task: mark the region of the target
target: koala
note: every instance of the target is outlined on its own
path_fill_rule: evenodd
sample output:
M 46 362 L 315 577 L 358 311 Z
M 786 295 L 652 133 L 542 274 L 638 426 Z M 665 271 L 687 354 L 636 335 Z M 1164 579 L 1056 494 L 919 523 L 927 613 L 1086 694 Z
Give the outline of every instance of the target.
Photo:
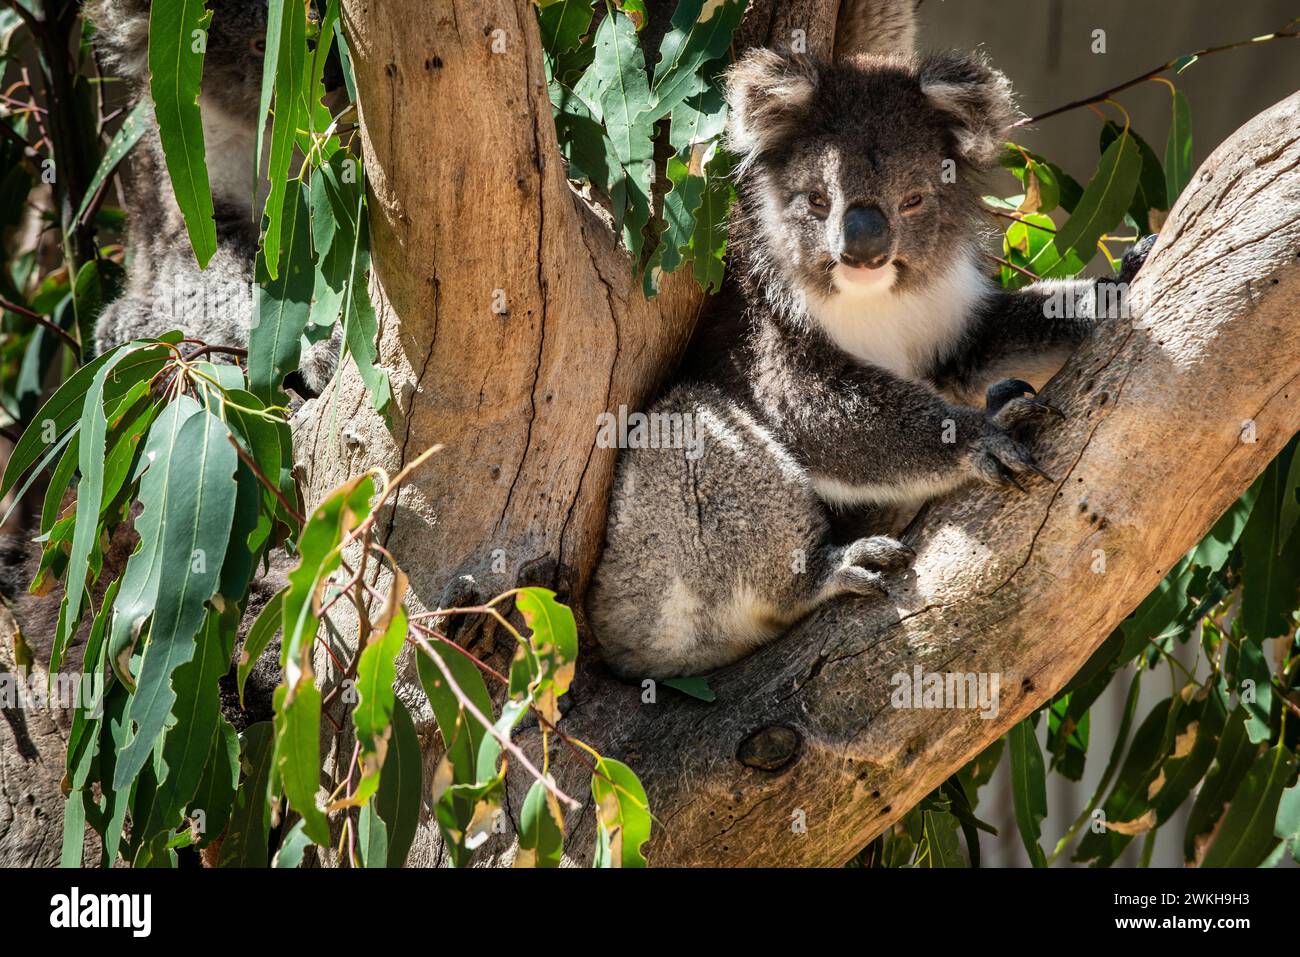
M 173 329 L 215 345 L 246 347 L 253 309 L 254 269 L 267 184 L 253 174 L 267 19 L 267 0 L 210 0 L 213 15 L 206 47 L 200 106 L 217 233 L 217 250 L 206 269 L 198 268 L 167 171 L 161 143 L 154 118 L 130 158 L 130 177 L 124 189 L 129 231 L 127 279 L 124 293 L 105 308 L 95 329 L 96 348 L 101 352 L 133 339 L 156 336 Z M 149 96 L 148 31 L 150 0 L 96 0 L 86 9 L 97 29 L 95 45 L 105 64 L 130 84 L 133 103 Z M 337 326 L 329 337 L 305 344 L 296 384 L 318 395 L 333 375 L 340 345 Z
M 838 545 L 831 520 L 848 512 L 917 507 L 973 481 L 1020 488 L 1044 475 L 1026 440 L 1061 413 L 1033 396 L 1102 318 L 1109 280 L 1046 281 L 1015 291 L 1002 291 L 980 268 L 982 178 L 995 167 L 1005 132 L 1016 116 L 1009 81 L 977 54 L 864 55 L 833 63 L 764 49 L 747 54 L 727 74 L 728 145 L 738 158 L 730 237 L 732 286 L 711 305 L 676 379 L 650 411 L 693 423 L 696 436 L 689 449 L 639 448 L 624 450 L 616 467 L 604 551 L 588 594 L 588 614 L 608 666 L 625 679 L 691 675 L 730 664 L 778 635 L 817 606 L 842 594 L 887 596 L 887 577 L 908 567 L 913 549 L 893 537 L 872 533 Z M 1126 283 L 1145 253 L 1145 246 L 1132 255 L 1119 279 Z M 1053 297 L 1071 308 L 1048 309 Z

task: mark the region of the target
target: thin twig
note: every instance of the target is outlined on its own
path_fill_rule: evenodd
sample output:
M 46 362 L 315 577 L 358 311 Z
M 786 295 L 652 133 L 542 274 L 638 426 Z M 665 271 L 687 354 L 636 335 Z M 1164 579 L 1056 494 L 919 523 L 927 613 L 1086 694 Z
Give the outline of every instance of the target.
M 1036 282 L 1042 279 L 1030 271 L 1016 265 L 1003 258 L 991 253 L 986 253 L 991 259 L 1000 264 L 1022 274 Z
M 239 358 L 248 358 L 248 350 L 240 347 L 204 344 L 201 348 L 183 358 L 188 362 L 193 362 L 202 357 L 212 354 L 228 355 Z
M 276 484 L 272 482 L 242 447 L 232 434 L 228 434 L 228 438 L 241 460 L 252 470 L 254 474 L 276 497 L 285 508 L 288 513 L 301 525 L 305 524 L 305 519 L 287 499 Z
M 11 302 L 4 298 L 0 298 L 0 308 L 23 316 L 43 326 L 59 335 L 68 344 L 79 364 L 81 353 L 81 345 L 72 335 L 48 318 L 37 313 L 27 308 Z
M 508 685 L 509 678 L 439 632 L 413 621 L 410 626 L 448 646 L 468 659 L 485 673 L 490 675 L 502 683 Z M 548 720 L 534 704 L 530 703 L 529 707 L 540 723 L 552 732 L 574 752 L 582 763 L 592 774 L 608 779 L 607 775 L 597 769 L 584 752 L 576 745 L 572 739 Z
M 1013 129 L 1033 124 L 1071 110 L 1104 101 L 1116 94 L 1153 79 L 1177 66 L 1181 62 L 1194 58 L 1199 58 L 1249 45 L 1280 39 L 1290 39 L 1300 36 L 1300 32 L 1289 31 L 1300 19 L 1295 17 L 1280 30 L 1273 33 L 1215 47 L 1211 47 L 1178 57 L 1140 75 L 1095 95 L 1074 101 L 1035 116 L 1022 119 L 1012 125 Z
M 448 667 L 439 655 L 425 639 L 415 636 L 414 641 L 433 661 L 462 707 L 483 726 L 502 748 L 514 757 L 527 770 L 556 798 L 575 810 L 581 809 L 580 803 L 562 791 L 542 774 L 528 758 L 526 754 L 506 736 L 496 729 L 495 723 L 489 720 L 457 684 Z
M 1054 233 L 1058 232 L 1055 228 L 1046 226 L 1031 222 L 1021 216 L 1014 215 L 995 208 L 986 206 L 985 211 L 993 215 L 1002 217 L 1011 220 L 1015 222 L 1022 223 L 1028 227 L 1038 229 L 1045 232 Z

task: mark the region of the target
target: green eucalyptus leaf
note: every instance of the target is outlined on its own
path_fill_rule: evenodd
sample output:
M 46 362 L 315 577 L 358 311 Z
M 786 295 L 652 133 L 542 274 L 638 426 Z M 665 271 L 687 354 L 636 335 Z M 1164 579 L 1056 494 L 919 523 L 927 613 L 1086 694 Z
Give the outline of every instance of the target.
M 645 867 L 646 861 L 641 850 L 651 833 L 651 817 L 644 788 L 632 770 L 620 761 L 602 757 L 596 761 L 596 771 L 591 780 L 592 795 L 596 803 L 597 841 L 595 867 Z
M 921 866 L 932 868 L 965 868 L 967 864 L 961 852 L 958 836 L 958 821 L 952 814 L 933 810 L 924 810 L 923 815 L 923 829 L 927 853 Z
M 121 579 L 121 589 L 113 608 L 110 626 L 108 662 L 118 679 L 130 689 L 135 689 L 135 676 L 130 673 L 129 659 L 145 624 L 154 611 L 163 567 L 163 542 L 164 518 L 168 513 L 171 469 L 178 460 L 176 452 L 181 428 L 188 419 L 199 412 L 198 402 L 182 394 L 161 411 L 150 428 L 143 452 L 138 497 L 143 509 L 134 521 L 139 543 L 129 558 Z
M 170 354 L 166 347 L 151 341 L 144 343 L 133 343 L 105 353 L 76 371 L 35 414 L 9 456 L 0 485 L 0 497 L 7 495 L 31 466 L 40 459 L 65 431 L 81 419 L 87 393 L 104 367 L 112 364 L 112 373 L 102 383 L 102 401 L 107 406 L 118 401 L 135 383 L 150 379 L 163 367 Z M 156 342 L 177 342 L 179 333 L 163 337 Z
M 127 115 L 105 151 L 98 168 L 85 190 L 83 199 L 74 218 L 77 222 L 83 220 L 92 202 L 125 157 L 133 148 L 149 127 L 149 101 L 142 99 Z
M 1282 537 L 1283 517 L 1294 492 L 1286 483 L 1295 446 L 1294 440 L 1267 468 L 1260 480 L 1258 498 L 1239 539 L 1243 560 L 1242 575 L 1241 621 L 1249 641 L 1258 646 L 1267 639 L 1288 634 L 1296 628 L 1292 613 L 1300 604 L 1300 553 L 1293 531 L 1289 540 Z
M 1011 760 L 1013 804 L 1018 828 L 1032 864 L 1036 867 L 1046 867 L 1046 859 L 1039 843 L 1041 836 L 1041 823 L 1048 813 L 1044 765 L 1035 728 L 1031 719 L 1027 718 L 1014 726 L 1008 734 L 1008 748 Z
M 158 784 L 148 823 L 138 822 L 146 835 L 175 830 L 183 820 L 190 801 L 198 791 L 220 719 L 219 679 L 228 671 L 238 615 L 224 616 L 210 609 L 193 658 L 176 669 L 171 685 L 176 698 L 165 734 L 157 770 Z
M 386 625 L 379 625 L 361 654 L 358 665 L 356 687 L 358 699 L 353 712 L 353 720 L 361 750 L 359 767 L 361 776 L 353 798 L 363 806 L 379 786 L 381 770 L 385 765 L 390 740 L 392 716 L 395 705 L 396 659 L 405 644 L 408 627 L 407 612 L 399 606 L 393 609 Z
M 273 857 L 272 866 L 277 869 L 293 869 L 301 866 L 307 849 L 312 843 L 306 832 L 304 819 L 299 819 L 287 832 Z
M 217 242 L 213 202 L 207 167 L 203 128 L 198 101 L 206 44 L 194 38 L 206 35 L 212 16 L 202 0 L 175 0 L 150 6 L 148 51 L 151 95 L 160 138 L 175 198 L 183 216 L 198 265 L 204 269 L 216 251 Z
M 238 461 L 226 424 L 203 409 L 186 419 L 180 428 L 172 454 L 176 461 L 186 463 L 186 469 L 170 469 L 167 480 L 167 505 L 162 537 L 162 566 L 168 574 L 159 576 L 156 606 L 129 716 L 137 727 L 135 736 L 123 751 L 115 773 L 114 788 L 128 788 L 148 759 L 177 699 L 171 685 L 175 670 L 192 658 L 207 602 L 215 595 L 233 521 L 237 487 L 234 477 Z
M 711 704 L 717 697 L 705 678 L 698 676 L 692 677 L 663 679 L 663 684 L 676 690 L 688 696 Z
M 1279 742 L 1255 761 L 1237 789 L 1201 863 L 1202 867 L 1254 867 L 1263 862 L 1277 839 L 1274 830 L 1284 788 L 1293 776 L 1296 766 L 1296 756 Z
M 1139 181 L 1142 167 L 1141 154 L 1135 139 L 1130 135 L 1120 135 L 1103 154 L 1094 177 L 1088 184 L 1073 213 L 1057 232 L 1054 245 L 1063 257 L 1075 251 L 1086 262 L 1091 259 L 1102 236 L 1121 222 L 1130 205 Z
M 1283 791 L 1280 798 L 1274 828 L 1274 835 L 1282 840 L 1281 850 L 1292 857 L 1295 862 L 1300 863 L 1300 781 Z
M 1150 806 L 1150 790 L 1175 742 L 1177 733 L 1184 731 L 1190 716 L 1183 710 L 1181 698 L 1168 698 L 1156 706 L 1138 728 L 1111 791 L 1103 805 L 1106 827 L 1102 833 L 1089 832 L 1080 842 L 1074 857 L 1075 862 L 1095 860 L 1098 866 L 1108 866 L 1114 862 L 1137 834 L 1154 825 L 1155 813 Z
M 272 798 L 268 796 L 274 750 L 274 735 L 271 722 L 262 721 L 251 725 L 241 735 L 240 765 L 242 778 L 218 856 L 218 864 L 223 867 L 266 867 L 269 859 L 269 836 Z
M 200 822 L 199 843 L 203 848 L 222 835 L 230 818 L 240 777 L 240 748 L 239 737 L 233 726 L 222 716 L 218 716 L 217 726 L 203 770 L 203 774 L 189 807 L 189 815 Z
M 274 693 L 275 731 L 274 781 L 282 786 L 292 808 L 302 816 L 306 836 L 317 845 L 328 846 L 330 837 L 328 821 L 316 802 L 321 773 L 320 732 L 322 698 L 311 671 L 304 671 L 294 685 L 281 685 Z
M 284 637 L 281 658 L 290 686 L 296 686 L 303 667 L 304 649 L 310 649 L 319 625 L 313 600 L 324 586 L 327 578 L 340 567 L 342 558 L 338 547 L 347 533 L 368 516 L 375 483 L 370 475 L 352 478 L 330 493 L 311 513 L 298 541 L 300 563 L 289 575 L 289 585 L 285 592 L 283 606 Z
M 391 867 L 403 867 L 415 838 L 421 814 L 421 805 L 424 793 L 423 778 L 423 753 L 414 723 L 401 699 L 395 699 L 392 719 L 392 735 L 378 790 L 374 798 L 365 808 L 381 817 L 386 828 L 387 864 Z
M 297 226 L 289 217 L 297 215 L 299 203 L 289 194 L 301 192 L 301 182 L 289 178 L 297 130 L 311 127 L 311 117 L 306 107 L 307 53 L 305 8 L 301 3 L 269 0 L 268 12 L 267 51 L 264 61 L 260 112 L 264 120 L 268 98 L 268 74 L 273 76 L 274 112 L 267 177 L 270 187 L 265 206 L 266 226 L 260 258 L 271 281 L 283 280 L 283 273 L 300 262 L 301 251 L 286 256 L 281 248 L 283 226 L 292 237 Z M 259 123 L 258 156 L 261 156 L 263 123 Z M 250 341 L 250 358 L 255 354 Z
M 639 259 L 642 242 L 641 230 L 649 223 L 651 204 L 650 196 L 653 171 L 653 123 L 650 117 L 651 95 L 643 55 L 633 20 L 622 10 L 615 10 L 605 17 L 595 33 L 595 59 L 584 77 L 592 76 L 606 130 L 622 168 L 616 179 L 625 199 L 625 214 L 622 222 L 624 242 L 635 260 Z M 614 195 L 616 185 L 611 182 L 607 191 Z
M 1151 232 L 1148 214 L 1150 210 L 1168 210 L 1166 178 L 1161 162 L 1150 145 L 1138 134 L 1130 128 L 1128 135 L 1132 137 L 1139 151 L 1141 159 L 1141 171 L 1129 213 L 1144 235 Z M 1113 121 L 1107 121 L 1102 128 L 1100 136 L 1100 145 L 1103 153 L 1123 132 L 1123 128 Z
M 285 235 L 282 243 L 277 232 L 275 247 L 268 243 L 259 255 L 259 275 L 270 276 L 258 288 L 254 320 L 249 337 L 248 377 L 251 391 L 267 405 L 275 404 L 285 375 L 299 367 L 301 338 L 310 316 L 315 279 L 315 266 L 311 245 L 310 212 L 301 181 L 291 179 L 279 192 L 282 208 L 277 224 L 282 221 Z M 277 267 L 271 270 L 269 256 L 273 252 L 278 255 Z
M 1183 93 L 1175 88 L 1172 92 L 1172 112 L 1165 153 L 1166 198 L 1170 208 L 1190 182 L 1193 173 L 1192 134 L 1190 108 Z
M 519 817 L 518 849 L 515 861 L 515 867 L 558 867 L 562 859 L 564 818 L 558 802 L 544 782 L 535 780 L 527 793 Z
M 98 542 L 101 527 L 99 505 L 103 498 L 104 474 L 108 425 L 104 410 L 105 382 L 117 363 L 130 354 L 127 350 L 114 353 L 114 359 L 99 368 L 86 394 L 80 421 L 78 466 L 81 476 L 77 486 L 78 513 L 72 539 L 66 576 L 66 590 L 61 604 L 54 640 L 50 651 L 49 674 L 57 674 L 66 647 L 80 620 L 82 604 L 85 598 L 91 551 Z
M 680 0 L 675 7 L 670 28 L 660 44 L 652 91 L 654 100 L 649 109 L 654 119 L 662 118 L 683 101 L 704 89 L 708 80 L 703 73 L 705 66 L 726 53 L 746 6 L 745 0 L 725 0 L 707 3 L 703 0 Z
M 237 687 L 241 709 L 244 706 L 244 691 L 248 676 L 267 647 L 282 627 L 283 619 L 283 604 L 286 588 L 278 592 L 264 605 L 247 634 L 237 664 Z

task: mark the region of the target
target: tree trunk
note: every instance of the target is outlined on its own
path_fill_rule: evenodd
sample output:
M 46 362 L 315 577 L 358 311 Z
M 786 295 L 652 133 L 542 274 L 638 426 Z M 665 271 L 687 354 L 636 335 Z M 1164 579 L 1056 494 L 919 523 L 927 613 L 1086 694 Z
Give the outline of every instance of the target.
M 562 730 L 631 765 L 643 779 L 658 822 L 648 853 L 655 864 L 834 864 L 844 861 L 962 764 L 1053 694 L 1300 427 L 1300 323 L 1300 159 L 1300 95 L 1253 120 L 1214 154 L 1172 213 L 1156 249 L 1132 291 L 1135 321 L 1117 323 L 1090 342 L 1054 381 L 1048 396 L 1070 416 L 1039 451 L 1055 482 L 1020 498 L 971 487 L 920 520 L 915 575 L 886 602 L 836 602 L 748 660 L 711 677 L 720 700 L 709 706 L 660 689 L 656 705 L 607 677 L 589 640 Z M 392 473 L 434 442 L 446 447 L 403 488 L 380 536 L 410 576 L 413 603 L 435 608 L 452 577 L 472 573 L 488 595 L 522 584 L 548 584 L 577 606 L 600 545 L 615 453 L 594 446 L 598 412 L 643 405 L 683 347 L 702 299 L 687 275 L 670 276 L 657 300 L 647 303 L 610 229 L 569 189 L 554 138 L 533 7 L 523 0 L 462 4 L 424 0 L 344 0 L 356 71 L 370 196 L 380 360 L 392 378 L 396 405 L 388 422 L 370 409 L 358 376 L 346 371 L 337 392 L 316 402 L 298 429 L 300 456 L 313 498 L 372 465 Z M 915 665 L 928 670 L 999 674 L 1002 708 L 988 721 L 971 711 L 892 709 L 889 676 Z M 753 3 L 742 32 L 745 43 L 780 42 L 795 28 L 806 29 L 810 52 L 826 55 L 833 43 L 835 2 Z M 565 791 L 584 795 L 588 772 L 552 737 L 553 766 Z M 569 819 L 569 853 L 589 861 L 595 827 L 589 807 Z M 412 861 L 435 860 L 430 826 Z M 510 806 L 518 808 L 526 781 L 515 778 Z M 1255 422 L 1253 445 L 1239 439 L 1246 419 Z M 1105 555 L 1105 573 L 1092 572 L 1098 549 Z M 525 733 L 520 741 L 535 754 L 540 740 Z M 790 827 L 802 810 L 806 834 Z

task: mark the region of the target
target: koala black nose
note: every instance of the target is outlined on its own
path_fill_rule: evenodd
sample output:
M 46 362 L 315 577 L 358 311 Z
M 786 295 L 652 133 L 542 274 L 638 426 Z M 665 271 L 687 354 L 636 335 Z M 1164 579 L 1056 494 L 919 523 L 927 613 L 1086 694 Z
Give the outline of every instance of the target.
M 891 245 L 891 234 L 888 221 L 880 209 L 874 206 L 853 206 L 846 211 L 843 218 L 843 248 L 839 259 L 848 266 L 878 268 L 888 262 Z

